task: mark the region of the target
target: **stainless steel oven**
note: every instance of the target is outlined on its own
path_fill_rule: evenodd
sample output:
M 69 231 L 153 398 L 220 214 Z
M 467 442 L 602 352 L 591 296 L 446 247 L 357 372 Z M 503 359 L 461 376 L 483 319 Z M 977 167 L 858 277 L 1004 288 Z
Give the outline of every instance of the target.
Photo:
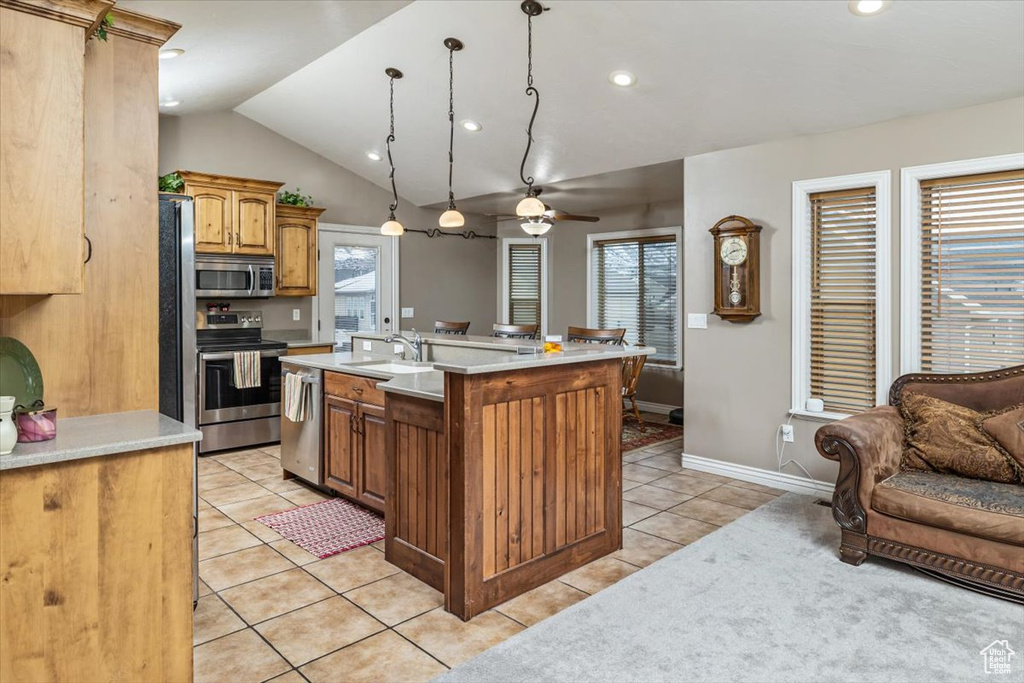
M 198 254 L 195 258 L 196 269 L 195 286 L 195 297 L 200 298 L 264 298 L 274 296 L 275 271 L 273 257 L 229 256 Z
M 284 342 L 264 341 L 261 336 L 262 316 L 257 310 L 223 312 L 197 313 L 198 374 L 197 389 L 197 409 L 199 429 L 204 433 L 199 449 L 201 453 L 279 441 L 282 388 L 281 373 L 281 358 L 286 354 L 287 346 Z M 256 351 L 260 357 L 260 381 L 256 387 L 240 388 L 235 385 L 235 352 Z

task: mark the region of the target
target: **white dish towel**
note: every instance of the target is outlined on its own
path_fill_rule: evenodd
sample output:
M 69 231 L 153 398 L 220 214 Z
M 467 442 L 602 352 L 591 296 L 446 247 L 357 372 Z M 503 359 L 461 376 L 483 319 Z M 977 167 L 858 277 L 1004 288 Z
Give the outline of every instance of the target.
M 235 388 L 242 389 L 261 387 L 261 376 L 260 351 L 238 351 L 233 353 L 234 380 Z
M 303 376 L 296 373 L 288 372 L 285 377 L 284 412 L 284 416 L 292 422 L 302 422 L 310 419 L 312 397 L 311 386 L 303 380 Z

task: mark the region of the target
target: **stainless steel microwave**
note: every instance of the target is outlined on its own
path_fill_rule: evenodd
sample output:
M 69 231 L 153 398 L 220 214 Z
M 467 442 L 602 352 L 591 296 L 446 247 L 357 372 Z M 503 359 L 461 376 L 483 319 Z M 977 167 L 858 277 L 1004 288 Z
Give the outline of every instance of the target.
M 274 257 L 237 256 L 226 256 L 197 254 L 195 258 L 196 266 L 195 290 L 197 298 L 264 298 L 274 296 L 275 270 L 274 272 Z

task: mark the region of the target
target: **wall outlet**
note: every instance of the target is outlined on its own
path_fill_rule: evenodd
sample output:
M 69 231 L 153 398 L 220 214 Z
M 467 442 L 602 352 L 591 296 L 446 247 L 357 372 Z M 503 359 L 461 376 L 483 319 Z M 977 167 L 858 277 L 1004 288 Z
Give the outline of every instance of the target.
M 687 327 L 690 329 L 707 329 L 707 314 L 697 314 L 691 313 L 687 315 Z
M 794 442 L 794 430 L 793 426 L 788 424 L 781 425 L 782 438 L 783 442 Z
M 301 309 L 296 308 L 292 310 L 292 317 L 293 321 L 299 321 L 301 318 Z
M 367 340 L 363 340 L 362 343 L 362 350 L 365 351 L 372 351 L 372 342 Z
M 402 307 L 401 310 L 401 317 L 404 319 L 409 319 L 414 317 L 414 308 L 410 307 Z

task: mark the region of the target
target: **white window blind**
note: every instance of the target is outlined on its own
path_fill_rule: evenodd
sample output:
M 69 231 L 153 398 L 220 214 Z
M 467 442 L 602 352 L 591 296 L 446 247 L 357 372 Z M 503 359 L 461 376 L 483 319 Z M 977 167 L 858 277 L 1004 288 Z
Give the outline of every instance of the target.
M 673 365 L 678 364 L 678 307 L 677 276 L 678 246 L 674 235 L 652 237 L 600 240 L 593 242 L 591 251 L 593 279 L 592 290 L 595 324 L 600 328 L 625 328 L 628 343 L 655 347 L 656 351 L 646 362 Z
M 1024 169 L 1001 172 L 921 180 L 921 371 L 926 372 L 949 373 L 976 372 L 1024 363 Z
M 877 343 L 876 278 L 876 196 L 875 187 L 810 193 L 811 214 L 810 390 L 811 397 L 823 399 L 826 411 L 853 414 L 872 408 L 876 403 L 876 347 Z
M 516 325 L 529 324 L 541 325 L 542 315 L 542 246 L 538 243 L 531 244 L 508 244 L 508 323 Z

